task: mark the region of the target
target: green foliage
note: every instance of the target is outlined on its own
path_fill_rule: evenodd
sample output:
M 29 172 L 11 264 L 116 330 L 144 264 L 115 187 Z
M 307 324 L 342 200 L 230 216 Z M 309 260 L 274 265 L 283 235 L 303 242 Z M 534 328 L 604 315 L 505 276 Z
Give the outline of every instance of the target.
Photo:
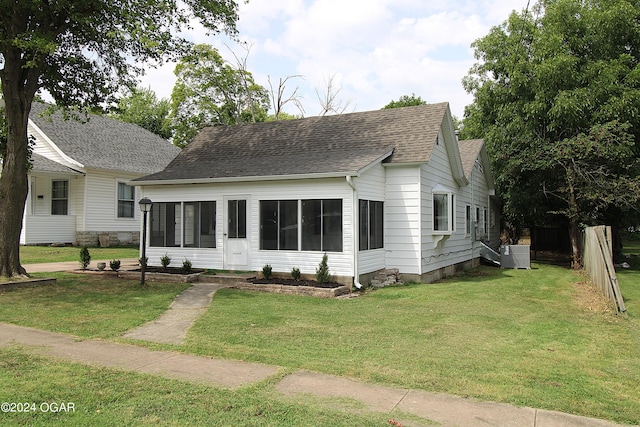
M 149 88 L 135 88 L 126 96 L 120 98 L 117 102 L 117 106 L 110 112 L 109 116 L 122 121 L 136 124 L 165 139 L 169 139 L 172 135 L 166 124 L 170 109 L 170 100 L 163 98 L 159 100 L 154 91 Z
M 117 271 L 119 270 L 121 265 L 121 261 L 119 259 L 115 259 L 111 261 L 110 262 L 110 267 L 113 271 Z
M 91 260 L 91 256 L 89 252 L 89 249 L 85 246 L 83 246 L 80 251 L 80 262 L 83 270 L 86 270 Z
M 397 101 L 392 101 L 383 107 L 383 109 L 388 109 L 405 107 L 410 106 L 426 105 L 428 103 L 419 96 L 414 95 L 416 94 L 412 94 L 411 96 L 405 95 L 401 96 Z
M 185 258 L 182 265 L 182 269 L 183 273 L 188 274 L 192 272 L 192 262 L 188 259 Z
M 198 44 L 191 51 L 182 57 L 174 72 L 177 77 L 171 96 L 171 112 L 169 118 L 175 145 L 185 147 L 203 127 L 217 125 L 234 125 L 242 123 L 266 121 L 269 107 L 269 99 L 267 90 L 254 82 L 252 74 L 245 70 L 237 69 L 223 59 L 218 50 L 207 44 Z
M 638 158 L 640 153 L 640 47 L 640 8 L 625 0 L 614 0 L 610 2 L 565 0 L 539 3 L 533 11 L 514 12 L 505 23 L 474 43 L 477 62 L 463 82 L 466 90 L 474 95 L 474 103 L 466 109 L 461 138 L 485 138 L 498 191 L 504 201 L 503 208 L 507 220 L 514 224 L 527 225 L 543 224 L 552 218 L 549 214 L 559 214 L 570 220 L 575 231 L 578 223 L 590 224 L 601 223 L 622 226 L 628 212 L 637 212 L 640 183 Z
M 301 276 L 301 272 L 299 268 L 295 267 L 293 269 L 292 267 L 291 274 L 292 278 L 297 281 L 300 280 Z
M 268 264 L 267 264 L 263 266 L 262 271 L 263 277 L 266 279 L 270 279 L 272 275 L 272 266 Z
M 330 281 L 330 274 L 328 264 L 328 255 L 325 253 L 316 271 L 316 278 L 317 282 L 322 283 L 326 283 Z
M 168 253 L 165 253 L 160 259 L 160 260 L 162 267 L 166 269 L 170 264 L 171 262 L 171 258 Z

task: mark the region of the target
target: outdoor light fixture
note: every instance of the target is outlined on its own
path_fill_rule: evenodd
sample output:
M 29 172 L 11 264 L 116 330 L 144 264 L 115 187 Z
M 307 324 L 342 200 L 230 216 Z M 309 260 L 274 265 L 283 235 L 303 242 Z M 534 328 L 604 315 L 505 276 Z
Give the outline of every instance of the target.
M 146 258 L 146 243 L 147 221 L 147 216 L 151 209 L 153 202 L 149 198 L 145 197 L 139 201 L 139 206 L 142 213 L 143 211 L 143 223 L 142 246 L 142 256 L 140 260 L 141 270 L 141 286 L 145 286 L 145 274 L 147 261 Z

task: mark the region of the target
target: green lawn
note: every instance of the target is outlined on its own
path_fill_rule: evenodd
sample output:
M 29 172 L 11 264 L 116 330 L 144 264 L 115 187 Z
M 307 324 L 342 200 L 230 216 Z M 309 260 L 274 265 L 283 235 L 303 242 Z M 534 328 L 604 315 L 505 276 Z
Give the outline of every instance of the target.
M 80 248 L 70 246 L 60 247 L 38 246 L 21 246 L 20 251 L 21 263 L 26 264 L 73 261 L 79 261 L 80 257 Z M 92 260 L 104 260 L 132 258 L 136 259 L 140 257 L 138 247 L 125 246 L 123 247 L 90 247 L 89 249 Z
M 504 270 L 487 267 L 431 285 L 407 285 L 371 291 L 357 298 L 332 300 L 231 290 L 218 290 L 209 310 L 190 331 L 184 346 L 155 345 L 151 347 L 273 364 L 289 370 L 301 368 L 395 386 L 427 390 L 555 410 L 633 424 L 640 423 L 640 265 L 637 258 L 630 258 L 633 269 L 620 271 L 619 279 L 629 314 L 617 316 L 604 310 L 582 275 L 557 266 L 537 264 L 530 270 Z M 139 289 L 134 282 L 58 274 L 59 285 L 49 288 L 32 288 L 0 294 L 0 321 L 93 337 L 116 340 L 126 330 L 158 316 L 185 285 L 153 285 L 147 290 Z M 126 409 L 134 412 L 139 404 L 135 400 Z M 186 405 L 189 398 L 177 400 Z

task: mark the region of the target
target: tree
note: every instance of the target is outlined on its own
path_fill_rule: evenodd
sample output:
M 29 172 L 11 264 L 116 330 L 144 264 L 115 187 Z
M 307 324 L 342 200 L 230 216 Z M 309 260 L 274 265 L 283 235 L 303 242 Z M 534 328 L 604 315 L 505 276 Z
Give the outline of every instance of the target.
M 289 119 L 296 118 L 282 111 L 286 104 L 291 103 L 297 107 L 303 118 L 305 111 L 300 99 L 300 95 L 298 93 L 298 86 L 288 95 L 286 95 L 286 86 L 289 80 L 296 78 L 305 78 L 301 75 L 291 75 L 284 78 L 279 79 L 277 88 L 274 87 L 269 76 L 268 78 L 269 88 L 269 92 L 271 99 L 271 103 L 274 110 L 273 120 L 275 121 L 283 119 L 285 120 Z
M 388 109 L 404 107 L 410 106 L 427 105 L 427 102 L 423 100 L 420 96 L 416 96 L 414 93 L 410 96 L 406 95 L 401 96 L 397 101 L 392 101 L 383 107 L 383 109 Z
M 269 103 L 268 93 L 265 88 L 255 83 L 250 72 L 244 69 L 235 68 L 223 59 L 217 50 L 210 45 L 200 44 L 194 46 L 190 52 L 182 57 L 175 69 L 177 80 L 172 91 L 170 120 L 173 133 L 173 141 L 176 146 L 184 147 L 189 143 L 202 127 L 215 125 L 233 125 L 250 122 L 261 122 L 266 120 Z
M 343 114 L 349 107 L 352 101 L 343 101 L 338 99 L 341 88 L 335 84 L 336 76 L 334 73 L 329 78 L 325 78 L 325 88 L 320 92 L 320 88 L 316 88 L 316 95 L 321 107 L 320 115 L 324 116 L 327 114 Z
M 493 28 L 488 35 L 474 43 L 477 62 L 463 82 L 467 91 L 474 94 L 474 103 L 466 109 L 463 132 L 463 137 L 484 137 L 493 165 L 498 189 L 504 199 L 504 209 L 508 220 L 514 224 L 539 223 L 551 214 L 561 215 L 568 220 L 575 268 L 581 265 L 578 246 L 580 224 L 593 224 L 624 217 L 619 214 L 637 208 L 640 192 L 639 164 L 640 106 L 640 6 L 628 0 L 545 0 L 532 9 L 512 14 L 502 26 Z
M 109 116 L 122 121 L 136 124 L 166 139 L 171 138 L 171 133 L 165 124 L 168 118 L 170 107 L 170 102 L 167 98 L 158 99 L 154 91 L 149 88 L 138 87 L 131 90 L 127 96 L 122 97 L 118 100 L 115 108 L 111 110 Z
M 234 33 L 238 6 L 234 0 L 225 0 L 201 2 L 193 0 L 86 0 L 30 1 L 0 0 L 0 78 L 6 109 L 7 140 L 0 178 L 0 275 L 11 276 L 27 274 L 20 264 L 19 241 L 27 192 L 27 163 L 28 153 L 27 122 L 33 100 L 39 90 L 43 89 L 49 92 L 58 106 L 92 106 L 111 103 L 114 94 L 124 87 L 134 87 L 137 76 L 143 72 L 144 65 L 161 63 L 167 59 L 174 59 L 188 50 L 190 43 L 177 35 L 195 16 L 212 33 L 223 31 Z

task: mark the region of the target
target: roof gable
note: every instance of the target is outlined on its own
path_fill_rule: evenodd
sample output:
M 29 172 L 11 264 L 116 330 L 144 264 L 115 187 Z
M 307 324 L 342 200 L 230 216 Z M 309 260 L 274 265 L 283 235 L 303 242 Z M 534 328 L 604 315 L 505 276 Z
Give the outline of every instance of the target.
M 29 117 L 31 122 L 59 152 L 86 168 L 103 169 L 140 174 L 147 174 L 160 171 L 180 152 L 179 148 L 174 146 L 169 142 L 137 125 L 97 115 L 90 114 L 87 123 L 72 119 L 65 120 L 59 111 L 51 115 L 41 115 L 48 106 L 40 103 L 34 103 Z
M 489 190 L 495 190 L 495 187 L 489 161 L 488 155 L 484 144 L 484 140 L 480 139 L 476 139 L 474 140 L 467 140 L 459 141 L 458 143 L 465 176 L 470 179 L 473 170 L 474 164 L 478 161 L 482 167 Z
M 439 103 L 420 106 L 292 120 L 229 126 L 217 126 L 203 129 L 194 139 L 162 172 L 142 178 L 137 181 L 241 179 L 251 177 L 319 175 L 356 175 L 364 168 L 382 158 L 388 163 L 425 163 L 429 161 L 432 150 L 448 111 L 448 103 Z

